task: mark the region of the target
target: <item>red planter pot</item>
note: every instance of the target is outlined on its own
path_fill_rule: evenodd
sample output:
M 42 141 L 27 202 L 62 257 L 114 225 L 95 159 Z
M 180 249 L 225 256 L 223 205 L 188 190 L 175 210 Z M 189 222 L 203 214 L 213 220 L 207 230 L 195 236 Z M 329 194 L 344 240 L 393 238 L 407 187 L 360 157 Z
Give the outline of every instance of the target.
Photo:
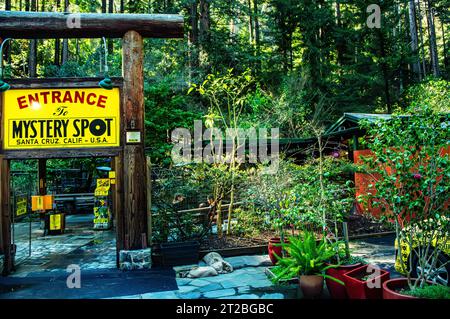
M 408 286 L 408 283 L 407 278 L 394 278 L 396 279 L 391 279 L 384 282 L 383 287 L 383 299 L 419 299 L 419 298 L 407 295 L 406 295 L 396 292 Z
M 371 275 L 375 272 L 368 270 L 369 265 L 363 265 L 344 274 L 345 282 L 346 286 L 345 286 L 347 294 L 350 299 L 382 299 L 383 295 L 383 291 L 382 286 L 386 281 L 390 279 L 390 273 L 384 269 L 380 269 L 380 274 L 375 277 L 365 281 L 360 279 L 366 275 Z
M 345 286 L 330 279 L 326 278 L 327 287 L 331 297 L 334 299 L 348 299 L 348 297 Z M 361 262 L 356 264 L 348 265 L 342 265 L 336 268 L 331 268 L 326 271 L 326 274 L 339 280 L 345 282 L 344 274 L 352 270 L 361 266 Z
M 276 265 L 278 261 L 277 256 L 276 258 L 275 254 L 280 257 L 282 257 L 282 252 L 283 248 L 280 246 L 274 246 L 281 243 L 281 239 L 277 237 L 278 238 L 271 238 L 269 241 L 268 247 L 268 251 L 269 257 L 273 265 Z M 289 243 L 289 241 L 288 239 L 284 239 L 284 243 Z

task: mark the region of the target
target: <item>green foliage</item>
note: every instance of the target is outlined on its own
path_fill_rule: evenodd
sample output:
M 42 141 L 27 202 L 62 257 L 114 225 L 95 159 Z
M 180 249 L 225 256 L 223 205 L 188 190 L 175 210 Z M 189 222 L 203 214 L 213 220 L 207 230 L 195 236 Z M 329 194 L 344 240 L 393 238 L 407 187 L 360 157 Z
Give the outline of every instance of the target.
M 424 268 L 425 263 L 433 264 L 437 257 L 437 253 L 430 255 L 430 248 L 434 242 L 443 242 L 448 234 L 442 231 L 446 227 L 448 211 L 446 204 L 450 190 L 450 165 L 448 150 L 450 138 L 450 131 L 448 127 L 448 116 L 436 114 L 429 106 L 425 105 L 420 107 L 414 106 L 409 117 L 395 116 L 391 120 L 379 121 L 372 124 L 368 123 L 364 124 L 370 138 L 366 146 L 373 152 L 373 156 L 363 157 L 362 171 L 369 174 L 371 181 L 369 192 L 359 198 L 367 206 L 370 201 L 375 207 L 381 207 L 384 215 L 395 222 L 398 241 L 412 252 L 419 243 L 422 248 L 417 251 L 420 267 Z M 421 274 L 421 278 L 415 283 L 425 282 L 431 273 Z M 426 234 L 415 231 L 426 227 Z M 400 230 L 408 226 L 409 231 L 405 232 Z M 408 280 L 412 270 L 408 269 Z M 404 259 L 400 258 L 402 265 Z
M 419 287 L 412 290 L 406 290 L 402 291 L 402 293 L 419 298 L 428 299 L 450 299 L 450 287 L 441 285 L 427 285 L 423 287 Z
M 401 109 L 406 110 L 409 108 L 411 113 L 415 113 L 416 109 L 420 109 L 421 105 L 426 105 L 432 109 L 436 113 L 450 113 L 450 82 L 443 79 L 438 79 L 430 78 L 423 82 L 412 86 L 408 88 L 403 97 L 399 100 L 398 105 Z
M 236 221 L 235 225 L 233 227 L 233 234 L 243 237 L 253 238 L 258 235 L 262 232 L 270 229 L 268 222 L 263 213 L 251 207 L 245 208 L 238 208 L 234 209 L 233 215 Z
M 287 160 L 280 160 L 278 170 L 273 174 L 266 174 L 262 173 L 263 167 L 259 167 L 256 172 L 250 178 L 249 186 L 247 192 L 247 196 L 249 200 L 255 203 L 257 210 L 266 214 L 269 218 L 271 227 L 278 232 L 281 237 L 284 237 L 287 227 L 294 223 L 297 218 L 296 209 L 296 201 L 292 196 L 292 189 L 296 183 L 296 172 L 298 166 Z
M 194 120 L 200 119 L 201 115 L 196 110 L 191 97 L 187 96 L 182 90 L 175 89 L 172 84 L 172 79 L 168 78 L 160 82 L 148 85 L 145 89 L 146 100 L 145 101 L 146 114 L 145 118 L 146 140 L 146 144 L 150 156 L 153 163 L 167 166 L 171 164 L 171 152 L 172 146 L 170 142 L 171 131 L 177 128 L 192 128 L 194 124 Z
M 335 221 L 342 222 L 348 215 L 354 203 L 354 189 L 353 184 L 349 178 L 354 170 L 353 164 L 346 159 L 328 156 L 323 158 L 322 164 L 323 176 L 323 189 L 321 188 L 320 177 L 321 172 L 320 167 L 320 159 L 313 159 L 300 166 L 298 172 L 298 181 L 292 190 L 300 200 L 298 203 L 299 217 L 297 223 L 308 223 L 313 224 L 317 228 L 325 225 L 332 226 Z M 326 221 L 322 220 L 325 215 Z
M 313 232 L 306 232 L 298 237 L 289 237 L 289 243 L 280 245 L 287 251 L 287 257 L 279 258 L 277 266 L 273 270 L 275 276 L 273 280 L 276 282 L 283 280 L 294 278 L 300 275 L 319 275 L 333 280 L 342 284 L 342 282 L 325 274 L 326 270 L 328 269 L 337 267 L 339 265 L 332 265 L 328 263 L 335 253 L 335 244 L 330 244 L 323 240 L 317 241 Z

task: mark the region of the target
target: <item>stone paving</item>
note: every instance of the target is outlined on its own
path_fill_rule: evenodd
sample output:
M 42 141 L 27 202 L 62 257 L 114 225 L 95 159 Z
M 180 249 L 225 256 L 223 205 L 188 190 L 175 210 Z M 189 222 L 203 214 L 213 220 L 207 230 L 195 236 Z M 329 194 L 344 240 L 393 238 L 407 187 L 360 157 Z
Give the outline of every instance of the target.
M 245 256 L 225 258 L 234 268 L 234 272 L 217 276 L 194 279 L 186 278 L 176 278 L 178 290 L 144 294 L 121 297 L 123 299 L 239 299 L 281 299 L 298 298 L 302 296 L 296 284 L 286 285 L 274 285 L 267 277 L 265 273 L 267 266 L 271 265 L 268 255 L 262 256 Z M 353 241 L 350 244 L 350 249 L 354 255 L 363 257 L 370 263 L 376 264 L 390 271 L 392 279 L 400 275 L 394 269 L 395 256 L 394 244 L 394 236 L 388 236 L 384 237 L 376 237 Z M 174 267 L 174 271 L 179 272 L 188 269 L 195 265 L 187 265 L 189 266 Z M 330 298 L 325 288 L 323 296 L 324 300 Z M 200 262 L 198 266 L 203 266 L 204 262 Z
M 24 277 L 33 272 L 42 271 L 47 271 L 52 272 L 64 269 L 71 264 L 79 264 L 82 270 L 95 269 L 110 269 L 116 267 L 116 259 L 115 232 L 110 230 L 104 231 L 93 230 L 92 225 L 93 215 L 90 214 L 86 215 L 72 215 L 66 216 L 66 230 L 64 234 L 60 235 L 43 236 L 43 231 L 39 226 L 39 222 L 33 222 L 31 230 L 31 255 L 29 255 L 29 243 L 28 222 L 14 224 L 15 232 L 14 241 L 17 246 L 16 261 L 17 266 L 15 272 L 10 276 Z
M 245 256 L 225 258 L 234 268 L 234 272 L 216 276 L 200 278 L 176 278 L 178 290 L 151 293 L 121 297 L 121 299 L 261 299 L 275 299 L 296 298 L 298 293 L 298 289 L 297 285 L 275 285 L 270 281 L 265 273 L 266 268 L 271 265 L 270 259 L 266 255 L 262 256 Z M 190 268 L 192 265 L 180 267 L 173 267 L 178 272 Z M 201 261 L 200 265 L 204 264 Z
M 43 237 L 38 225 L 33 225 L 32 253 L 29 258 L 26 243 L 26 224 L 16 230 L 17 238 L 22 240 L 22 248 L 18 252 L 20 263 L 12 277 L 24 278 L 38 272 L 46 272 L 50 274 L 63 270 L 70 264 L 79 264 L 82 271 L 102 270 L 109 271 L 116 269 L 115 240 L 114 231 L 95 231 L 91 229 L 92 221 L 90 214 L 82 216 L 67 216 L 67 231 L 64 235 Z M 270 261 L 267 255 L 261 256 L 244 256 L 225 258 L 234 268 L 234 272 L 217 276 L 193 279 L 189 278 L 172 278 L 174 284 L 171 290 L 152 292 L 141 289 L 139 294 L 132 295 L 116 294 L 102 297 L 122 299 L 258 299 L 276 299 L 297 298 L 302 297 L 297 284 L 274 285 L 266 276 L 266 268 L 271 265 Z M 353 254 L 366 258 L 370 263 L 374 263 L 391 271 L 391 277 L 398 276 L 394 269 L 395 250 L 393 245 L 395 236 L 386 236 L 353 241 L 349 244 Z M 175 273 L 190 269 L 193 265 L 174 267 Z M 326 288 L 323 297 L 328 298 Z M 133 276 L 133 272 L 129 272 L 129 276 Z M 200 266 L 205 264 L 200 262 Z

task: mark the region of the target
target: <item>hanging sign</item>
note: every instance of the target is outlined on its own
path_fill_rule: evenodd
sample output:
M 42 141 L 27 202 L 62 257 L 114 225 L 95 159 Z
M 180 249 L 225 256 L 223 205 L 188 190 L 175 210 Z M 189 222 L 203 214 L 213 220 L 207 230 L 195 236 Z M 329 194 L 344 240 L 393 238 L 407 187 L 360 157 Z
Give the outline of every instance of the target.
M 28 200 L 27 196 L 16 197 L 16 216 L 19 216 L 27 214 L 28 210 L 27 209 L 28 204 Z
M 4 93 L 4 106 L 3 123 L 4 149 L 9 150 L 53 148 L 88 148 L 111 147 L 120 146 L 120 96 L 118 88 L 107 90 L 100 88 L 80 88 L 78 89 L 11 89 Z

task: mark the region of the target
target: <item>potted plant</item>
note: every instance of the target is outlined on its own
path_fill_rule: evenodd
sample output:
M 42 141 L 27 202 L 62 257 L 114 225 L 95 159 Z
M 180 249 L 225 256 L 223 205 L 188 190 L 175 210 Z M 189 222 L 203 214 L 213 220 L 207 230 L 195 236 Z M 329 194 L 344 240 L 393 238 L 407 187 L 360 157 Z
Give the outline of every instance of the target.
M 362 258 L 351 254 L 347 247 L 349 247 L 342 241 L 338 241 L 336 246 L 337 252 L 330 260 L 329 263 L 334 264 L 338 264 L 338 266 L 331 268 L 327 270 L 327 274 L 331 277 L 339 279 L 343 284 L 338 283 L 332 280 L 326 279 L 327 288 L 330 294 L 333 299 L 348 299 L 348 295 L 346 287 L 346 277 L 343 276 L 348 272 L 358 268 L 366 264 L 366 261 Z
M 413 290 L 400 290 L 399 293 L 395 293 L 393 296 L 397 296 L 401 299 L 405 299 L 405 295 L 410 299 L 450 299 L 450 287 L 448 286 L 432 284 L 428 284 L 421 287 L 417 288 Z M 401 282 L 396 280 L 391 281 L 394 282 Z M 394 299 L 393 297 L 389 299 Z
M 390 277 L 390 273 L 387 271 L 376 266 L 366 264 L 347 272 L 343 276 L 347 294 L 350 299 L 382 299 L 383 291 L 382 286 Z
M 369 137 L 366 144 L 373 154 L 360 158 L 362 170 L 368 178 L 369 192 L 359 197 L 366 207 L 374 206 L 381 210 L 383 217 L 395 223 L 396 237 L 395 245 L 397 250 L 395 266 L 397 271 L 405 275 L 405 278 L 387 280 L 383 285 L 383 297 L 387 299 L 411 299 L 416 289 L 421 289 L 429 282 L 439 283 L 448 285 L 450 274 L 450 262 L 448 246 L 449 240 L 448 195 L 450 191 L 450 176 L 448 115 L 435 114 L 427 105 L 414 108 L 410 107 L 406 116 L 393 116 L 388 120 L 381 120 L 371 124 L 367 122 L 362 124 L 367 131 Z
M 355 200 L 353 183 L 349 181 L 346 172 L 352 171 L 354 167 L 348 160 L 322 155 L 320 158 L 311 160 L 304 164 L 301 170 L 301 182 L 294 188 L 301 199 L 299 206 L 299 221 L 304 224 L 305 222 L 309 224 L 315 225 L 315 229 L 322 232 L 322 236 L 334 244 L 336 251 L 329 262 L 331 264 L 337 264 L 340 266 L 329 268 L 326 272 L 331 277 L 336 278 L 345 283 L 343 275 L 347 272 L 360 266 L 366 262 L 362 259 L 351 255 L 349 249 L 348 239 L 345 220 L 349 213 Z M 326 279 L 327 287 L 333 299 L 346 299 L 347 297 L 345 286 L 330 279 Z M 339 236 L 343 237 L 344 241 L 339 240 Z
M 338 279 L 331 277 L 326 274 L 327 269 L 338 266 L 327 264 L 327 262 L 335 253 L 333 245 L 325 241 L 324 239 L 316 240 L 315 234 L 311 232 L 305 232 L 297 237 L 289 237 L 289 243 L 283 245 L 289 254 L 289 256 L 280 258 L 277 266 L 272 270 L 275 275 L 273 282 L 278 282 L 295 277 L 299 277 L 299 285 L 305 298 L 316 298 L 321 296 L 324 283 L 324 277 L 342 283 Z

